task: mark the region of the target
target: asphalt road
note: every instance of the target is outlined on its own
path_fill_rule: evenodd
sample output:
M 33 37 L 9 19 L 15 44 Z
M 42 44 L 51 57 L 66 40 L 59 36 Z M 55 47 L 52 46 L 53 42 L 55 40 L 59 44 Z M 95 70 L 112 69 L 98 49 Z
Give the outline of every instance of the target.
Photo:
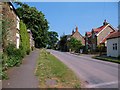
M 92 59 L 90 55 L 75 55 L 65 52 L 61 52 L 52 50 L 48 50 L 49 52 L 55 56 L 61 61 L 74 71 L 79 78 L 84 82 L 85 82 L 85 87 L 88 88 L 118 88 L 119 84 L 118 86 L 118 64 L 109 62 L 102 61 L 94 59 Z

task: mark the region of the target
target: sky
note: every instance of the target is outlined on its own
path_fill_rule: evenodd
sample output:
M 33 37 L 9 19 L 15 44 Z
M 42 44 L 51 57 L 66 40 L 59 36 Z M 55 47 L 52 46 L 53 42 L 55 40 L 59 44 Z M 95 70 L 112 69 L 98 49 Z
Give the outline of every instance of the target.
M 84 36 L 86 31 L 91 31 L 93 27 L 94 28 L 100 27 L 103 23 L 104 20 L 106 19 L 113 27 L 117 28 L 118 24 L 118 3 L 116 2 L 24 2 L 27 3 L 29 5 L 37 8 L 37 10 L 42 11 L 44 14 L 46 19 L 48 20 L 50 28 L 49 30 L 52 31 L 56 31 L 59 35 L 60 36 L 64 34 L 71 34 L 73 29 L 75 29 L 76 25 L 78 28 L 80 33 Z

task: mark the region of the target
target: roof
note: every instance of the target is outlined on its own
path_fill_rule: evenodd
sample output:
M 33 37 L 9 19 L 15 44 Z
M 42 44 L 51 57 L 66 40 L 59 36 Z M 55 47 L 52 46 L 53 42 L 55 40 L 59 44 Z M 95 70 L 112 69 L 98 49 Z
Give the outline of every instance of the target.
M 102 25 L 104 26 L 101 26 L 97 28 L 93 29 L 95 33 L 98 33 L 104 29 L 107 25 Z
M 87 36 L 89 37 L 93 34 L 91 32 L 86 32 Z
M 110 36 L 106 39 L 111 39 L 120 37 L 120 30 L 116 31 L 110 34 Z
M 102 25 L 104 26 L 101 26 L 97 28 L 91 29 L 96 33 L 98 33 L 104 29 L 107 25 Z M 90 37 L 92 34 L 92 32 L 87 32 L 87 36 Z

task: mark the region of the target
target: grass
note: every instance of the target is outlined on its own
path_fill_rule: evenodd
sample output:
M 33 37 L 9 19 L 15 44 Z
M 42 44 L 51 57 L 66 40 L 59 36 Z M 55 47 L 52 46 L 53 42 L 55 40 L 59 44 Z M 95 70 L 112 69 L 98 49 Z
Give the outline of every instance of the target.
M 44 49 L 43 49 L 41 50 L 40 51 L 40 55 L 39 57 L 37 66 L 36 71 L 35 73 L 37 74 L 35 75 L 39 77 L 39 82 L 40 82 L 39 84 L 40 88 L 80 88 L 80 81 L 70 69 L 55 57 L 48 52 Z M 47 85 L 46 82 L 46 80 L 49 80 L 48 79 L 57 81 L 56 82 L 56 84 L 51 86 L 52 85 Z
M 93 56 L 92 58 L 100 60 L 107 61 L 120 64 L 120 59 L 114 59 L 110 57 L 103 57 L 97 56 Z

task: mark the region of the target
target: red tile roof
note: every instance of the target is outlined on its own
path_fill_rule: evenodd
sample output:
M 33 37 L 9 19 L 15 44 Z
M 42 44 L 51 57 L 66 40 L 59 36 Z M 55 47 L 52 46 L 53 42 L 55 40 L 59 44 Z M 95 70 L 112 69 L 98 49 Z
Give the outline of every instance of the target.
M 93 29 L 95 33 L 98 33 L 106 27 L 106 25 Z M 93 34 L 91 32 L 87 32 L 88 37 L 89 37 Z
M 99 27 L 95 29 L 93 29 L 95 33 L 98 33 L 106 27 L 106 25 Z
M 116 31 L 112 33 L 111 34 L 107 39 L 117 38 L 120 37 L 120 30 Z
M 91 32 L 87 32 L 87 35 L 88 37 L 92 35 L 92 33 Z

